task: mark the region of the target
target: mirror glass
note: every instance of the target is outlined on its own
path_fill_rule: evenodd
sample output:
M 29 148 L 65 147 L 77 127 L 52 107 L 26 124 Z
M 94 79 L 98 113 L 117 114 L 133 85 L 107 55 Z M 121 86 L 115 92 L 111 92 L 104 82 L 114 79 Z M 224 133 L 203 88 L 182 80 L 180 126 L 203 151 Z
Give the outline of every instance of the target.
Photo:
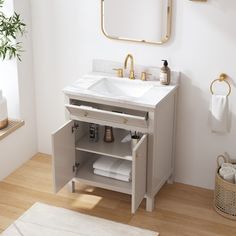
M 171 31 L 172 0 L 102 0 L 102 30 L 105 35 L 106 36 L 111 39 L 125 40 L 132 41 L 159 44 L 165 43 L 169 39 Z

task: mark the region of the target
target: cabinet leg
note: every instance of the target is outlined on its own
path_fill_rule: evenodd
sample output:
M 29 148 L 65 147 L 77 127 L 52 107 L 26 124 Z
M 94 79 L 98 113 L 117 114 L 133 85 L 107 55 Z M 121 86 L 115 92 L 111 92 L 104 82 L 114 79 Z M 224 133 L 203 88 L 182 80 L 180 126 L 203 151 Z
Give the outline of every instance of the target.
M 75 181 L 70 181 L 68 184 L 68 188 L 70 192 L 75 193 Z
M 146 211 L 151 212 L 153 211 L 155 203 L 155 201 L 154 197 L 147 197 L 146 200 Z

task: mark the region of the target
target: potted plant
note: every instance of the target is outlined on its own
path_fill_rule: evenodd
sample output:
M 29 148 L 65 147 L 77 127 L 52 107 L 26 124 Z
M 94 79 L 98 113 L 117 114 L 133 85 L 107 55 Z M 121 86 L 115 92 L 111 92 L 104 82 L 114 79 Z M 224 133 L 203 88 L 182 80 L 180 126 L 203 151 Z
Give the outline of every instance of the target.
M 20 35 L 22 36 L 25 32 L 25 24 L 20 17 L 15 11 L 13 15 L 9 17 L 5 15 L 2 9 L 4 2 L 4 0 L 0 0 L 0 57 L 2 60 L 16 58 L 21 61 L 21 57 L 22 49 L 21 42 L 17 42 L 17 36 Z M 7 127 L 8 123 L 7 103 L 5 98 L 3 97 L 1 87 L 0 89 L 0 129 Z

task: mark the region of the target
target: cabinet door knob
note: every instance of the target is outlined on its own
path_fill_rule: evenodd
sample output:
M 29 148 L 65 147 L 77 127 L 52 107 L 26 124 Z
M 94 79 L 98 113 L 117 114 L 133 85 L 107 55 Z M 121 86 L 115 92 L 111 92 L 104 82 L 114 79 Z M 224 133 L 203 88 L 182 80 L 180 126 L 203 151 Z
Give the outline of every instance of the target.
M 124 118 L 123 121 L 123 122 L 125 125 L 128 121 L 128 119 Z

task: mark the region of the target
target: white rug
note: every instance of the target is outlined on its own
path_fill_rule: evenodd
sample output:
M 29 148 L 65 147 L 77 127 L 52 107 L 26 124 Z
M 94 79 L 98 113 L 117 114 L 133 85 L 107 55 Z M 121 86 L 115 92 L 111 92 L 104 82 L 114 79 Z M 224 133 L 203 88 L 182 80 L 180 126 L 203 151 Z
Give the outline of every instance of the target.
M 65 209 L 51 206 L 39 203 L 36 203 L 17 220 L 5 231 L 0 236 L 155 236 L 159 235 L 158 233 L 151 231 L 123 224 L 118 223 L 111 221 L 79 213 Z

